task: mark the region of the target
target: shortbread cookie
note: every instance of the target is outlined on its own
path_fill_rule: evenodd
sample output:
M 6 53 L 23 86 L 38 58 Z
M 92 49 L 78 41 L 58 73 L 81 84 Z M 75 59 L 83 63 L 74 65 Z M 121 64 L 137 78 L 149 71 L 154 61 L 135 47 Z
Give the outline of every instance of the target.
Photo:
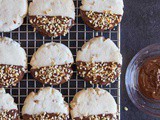
M 61 93 L 57 90 L 53 88 L 48 87 L 46 88 L 41 88 L 38 93 L 31 92 L 27 97 L 24 103 L 24 105 L 22 109 L 22 115 L 24 120 L 42 120 L 68 120 L 69 118 L 69 108 L 68 104 L 64 101 L 64 98 L 63 98 Z
M 27 13 L 28 5 L 27 0 L 0 0 L 0 32 L 8 32 L 14 30 L 19 27 L 23 24 L 23 20 Z
M 68 47 L 60 43 L 50 42 L 52 43 L 47 43 L 41 46 L 33 55 L 30 63 L 32 67 L 31 69 L 31 73 L 34 78 L 40 82 L 44 84 L 56 85 L 61 84 L 62 84 L 70 79 L 73 73 L 73 71 L 71 67 L 73 63 L 74 62 L 72 53 L 71 52 Z
M 14 103 L 14 101 L 13 97 L 9 94 L 5 92 L 4 88 L 0 88 L 0 120 L 19 120 L 19 117 L 17 105 L 18 104 Z
M 62 35 L 64 35 L 65 36 L 68 32 L 70 28 L 74 25 L 75 17 L 75 7 L 73 1 L 74 0 L 48 0 L 47 2 L 44 0 L 32 0 L 34 1 L 30 3 L 29 10 L 30 21 L 31 25 L 35 28 L 43 35 L 53 37 L 51 36 L 56 37 Z
M 70 104 L 71 108 L 71 116 L 73 120 L 117 120 L 117 105 L 114 99 L 110 93 L 105 90 L 98 88 L 89 88 L 85 90 L 82 90 L 76 94 Z
M 21 45 L 20 44 L 16 42 L 9 38 L 5 37 L 1 38 L 0 39 L 0 57 L 0 87 L 4 87 L 15 86 L 23 77 L 27 68 L 27 57 L 25 52 L 23 48 L 19 46 Z
M 95 84 L 106 85 L 110 83 L 112 83 L 119 77 L 121 73 L 122 57 L 122 56 L 119 49 L 118 48 L 110 39 L 106 39 L 103 37 L 95 37 L 88 42 L 83 45 L 81 50 L 77 52 L 77 56 L 76 60 L 77 68 L 79 75 L 85 79 L 85 80 Z
M 98 31 L 103 31 L 109 29 L 113 29 L 119 22 L 120 24 L 123 14 L 123 9 L 124 5 L 123 4 L 123 0 L 82 0 L 82 6 L 80 7 L 80 11 L 82 18 L 87 25 L 91 28 Z

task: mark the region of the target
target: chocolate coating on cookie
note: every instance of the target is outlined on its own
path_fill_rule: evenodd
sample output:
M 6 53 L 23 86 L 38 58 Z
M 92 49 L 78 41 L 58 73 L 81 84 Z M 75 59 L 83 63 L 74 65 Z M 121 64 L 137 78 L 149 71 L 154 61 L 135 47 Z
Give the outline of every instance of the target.
M 24 75 L 26 70 L 25 69 L 23 66 L 10 65 L 6 65 L 2 64 L 0 66 L 0 87 L 5 87 L 14 86 L 22 79 Z
M 0 120 L 20 120 L 19 117 L 18 110 L 12 109 L 14 110 L 8 110 L 10 111 L 6 110 L 2 112 L 0 112 Z
M 88 63 L 79 61 L 77 61 L 77 66 L 78 74 L 82 77 L 87 81 L 91 83 L 92 84 L 96 84 L 107 85 L 107 84 L 115 82 L 115 81 L 121 73 L 121 65 L 115 62 L 101 62 L 91 63 L 93 62 Z
M 111 114 L 100 114 L 98 115 L 93 115 L 81 117 L 77 117 L 73 119 L 75 120 L 119 120 L 116 118 Z
M 119 15 L 113 14 L 109 12 L 105 11 L 106 12 L 101 13 L 90 11 L 86 11 L 80 10 L 80 11 L 82 18 L 86 25 L 87 25 L 91 28 L 98 31 L 103 31 L 109 29 L 113 29 L 115 25 L 116 26 L 117 26 L 119 22 L 120 24 L 122 17 L 123 16 Z
M 74 25 L 75 17 L 75 8 L 73 0 L 50 0 L 46 2 L 47 1 L 41 0 L 35 0 L 31 2 L 29 8 L 29 12 L 30 22 L 33 27 L 43 35 L 47 36 L 54 37 L 54 38 L 60 36 L 60 35 L 64 35 L 64 36 L 69 32 L 70 28 Z
M 60 114 L 56 113 L 58 114 L 52 113 L 41 113 L 43 114 L 33 115 L 24 114 L 23 117 L 24 120 L 36 120 L 34 119 L 39 120 L 43 120 L 41 119 L 45 120 L 49 120 L 47 119 L 52 120 L 69 120 L 69 116 L 68 116 L 64 114 Z
M 65 65 L 56 65 L 45 67 L 43 67 L 35 69 L 31 69 L 31 73 L 34 78 L 43 84 L 47 84 L 54 85 L 62 84 L 69 80 L 70 80 L 71 77 L 73 73 L 73 71 L 71 67 L 71 64 L 67 64 Z
M 33 27 L 43 35 L 47 36 L 54 37 L 54 38 L 59 36 L 61 35 L 65 36 L 69 31 L 69 30 L 74 24 L 74 20 L 72 18 L 59 16 L 53 16 L 55 17 L 47 16 L 30 16 L 30 22 Z

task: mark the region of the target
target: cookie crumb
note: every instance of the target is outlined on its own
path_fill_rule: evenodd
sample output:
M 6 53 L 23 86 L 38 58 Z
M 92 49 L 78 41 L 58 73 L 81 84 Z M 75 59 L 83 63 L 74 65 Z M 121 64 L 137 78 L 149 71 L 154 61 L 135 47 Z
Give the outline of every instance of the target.
M 34 27 L 33 32 L 36 32 L 36 28 L 35 29 Z
M 126 107 L 123 108 L 125 109 L 123 110 L 128 111 L 128 108 Z

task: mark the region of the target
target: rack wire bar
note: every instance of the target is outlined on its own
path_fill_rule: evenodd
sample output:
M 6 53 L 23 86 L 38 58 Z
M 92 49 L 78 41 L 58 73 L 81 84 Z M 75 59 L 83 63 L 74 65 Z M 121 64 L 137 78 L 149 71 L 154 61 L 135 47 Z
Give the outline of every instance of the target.
M 39 32 L 34 32 L 34 31 L 29 22 L 28 17 L 28 16 L 25 18 L 24 23 L 21 27 L 11 32 L 0 33 L 0 36 L 5 37 L 3 36 L 9 37 L 20 43 L 21 45 L 25 50 L 27 54 L 28 60 L 28 73 L 24 76 L 23 80 L 18 83 L 17 86 L 8 88 L 5 90 L 9 93 L 14 97 L 15 101 L 18 105 L 19 111 L 21 114 L 21 109 L 23 105 L 25 99 L 28 94 L 33 91 L 36 92 L 40 89 L 39 88 L 48 86 L 49 85 L 44 85 L 44 86 L 40 83 L 34 80 L 32 76 L 30 75 L 30 71 L 31 65 L 30 67 L 29 63 L 33 54 L 42 44 L 53 41 L 62 43 L 68 46 L 72 52 L 74 56 L 74 60 L 76 56 L 76 52 L 81 49 L 82 45 L 90 39 L 96 36 L 104 36 L 107 38 L 109 38 L 114 41 L 114 42 L 120 49 L 120 24 L 112 30 L 108 30 L 103 32 L 98 32 L 91 29 L 86 26 L 83 22 L 79 14 L 79 7 L 81 4 L 81 0 L 74 0 L 74 1 L 76 8 L 76 15 L 75 26 L 71 28 L 70 32 L 65 36 L 61 36 L 57 38 L 49 37 L 45 37 L 38 33 Z M 71 101 L 73 97 L 76 93 L 77 92 L 85 88 L 90 87 L 96 87 L 96 85 L 92 85 L 87 82 L 85 82 L 82 78 L 78 76 L 76 69 L 76 67 L 74 64 L 73 69 L 74 67 L 74 72 L 71 80 L 66 83 L 63 84 L 58 86 L 51 86 L 61 91 L 64 96 L 66 101 L 69 102 Z M 119 120 L 120 118 L 120 79 L 113 83 L 108 86 L 98 86 L 105 89 L 111 93 L 115 99 L 118 105 Z M 28 3 L 32 1 L 28 0 Z

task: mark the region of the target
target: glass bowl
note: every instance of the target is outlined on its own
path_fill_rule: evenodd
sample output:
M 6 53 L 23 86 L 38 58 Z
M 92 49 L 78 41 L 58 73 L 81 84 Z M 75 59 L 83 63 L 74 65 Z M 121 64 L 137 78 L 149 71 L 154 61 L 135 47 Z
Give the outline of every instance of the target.
M 160 44 L 153 44 L 143 49 L 135 55 L 133 59 L 131 61 L 127 69 L 126 75 L 125 78 L 125 82 L 127 91 L 130 98 L 134 105 L 140 110 L 141 110 L 146 113 L 153 116 L 160 117 L 160 100 L 157 100 L 149 99 L 142 95 L 139 90 L 138 83 L 138 78 L 140 67 L 144 62 L 146 59 L 154 57 L 160 56 Z

